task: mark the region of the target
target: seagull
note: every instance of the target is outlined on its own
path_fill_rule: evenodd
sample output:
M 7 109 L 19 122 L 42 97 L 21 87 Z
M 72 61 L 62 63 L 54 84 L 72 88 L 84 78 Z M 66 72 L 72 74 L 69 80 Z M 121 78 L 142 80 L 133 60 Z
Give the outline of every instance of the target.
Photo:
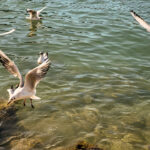
M 42 53 L 44 52 L 40 52 L 39 55 L 40 55 L 37 61 L 38 64 L 41 64 L 48 59 L 48 52 Z
M 15 31 L 15 29 L 13 29 L 9 31 L 4 33 L 0 33 L 0 36 L 6 35 L 11 33 Z
M 45 61 L 40 65 L 36 67 L 29 71 L 28 72 L 25 77 L 25 80 L 23 80 L 23 78 L 19 71 L 19 70 L 13 61 L 6 56 L 3 51 L 0 50 L 0 61 L 2 64 L 8 71 L 9 72 L 16 77 L 18 77 L 20 81 L 19 86 L 14 89 L 12 85 L 10 89 L 7 89 L 7 90 L 9 94 L 9 99 L 7 105 L 18 100 L 24 99 L 24 107 L 25 105 L 26 99 L 29 98 L 31 103 L 31 107 L 34 108 L 33 104 L 32 103 L 32 99 L 40 99 L 40 98 L 36 96 L 36 87 L 37 85 L 46 74 L 48 71 L 51 63 L 50 62 L 48 59 Z
M 139 24 L 149 32 L 150 32 L 150 25 L 146 22 L 136 13 L 132 10 L 130 12 L 131 14 Z
M 46 7 L 44 7 L 40 10 L 36 11 L 31 9 L 27 9 L 27 11 L 29 14 L 28 18 L 27 16 L 26 19 L 31 20 L 41 20 L 43 18 L 39 16 L 40 14 Z

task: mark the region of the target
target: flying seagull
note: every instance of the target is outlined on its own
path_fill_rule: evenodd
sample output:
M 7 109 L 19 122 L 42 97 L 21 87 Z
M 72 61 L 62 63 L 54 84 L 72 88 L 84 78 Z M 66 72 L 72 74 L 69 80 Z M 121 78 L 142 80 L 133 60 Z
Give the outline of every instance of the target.
M 13 29 L 9 31 L 4 33 L 0 33 L 0 36 L 6 35 L 11 33 L 15 31 L 15 29 Z
M 40 55 L 37 61 L 38 64 L 41 64 L 48 59 L 48 53 L 46 51 L 45 53 L 41 52 L 38 54 Z
M 40 99 L 40 98 L 36 96 L 36 87 L 37 85 L 44 76 L 45 76 L 49 69 L 50 65 L 50 61 L 48 59 L 40 65 L 31 70 L 26 74 L 25 79 L 24 81 L 23 78 L 14 62 L 10 59 L 0 50 L 0 61 L 2 64 L 8 71 L 9 72 L 16 77 L 18 77 L 20 81 L 19 86 L 14 89 L 12 86 L 11 89 L 7 89 L 7 90 L 9 94 L 9 99 L 7 104 L 9 104 L 15 101 L 23 99 L 24 101 L 24 107 L 25 105 L 26 99 L 28 98 L 30 99 L 32 108 L 34 108 L 33 104 L 32 103 L 32 99 Z
M 41 20 L 42 18 L 41 16 L 40 18 L 40 13 L 47 7 L 44 7 L 40 10 L 36 11 L 31 9 L 27 9 L 27 11 L 29 14 L 28 18 L 27 16 L 26 19 L 31 20 Z
M 132 10 L 131 11 L 130 10 L 131 14 L 139 24 L 149 32 L 150 32 L 150 25 L 146 22 L 136 13 Z

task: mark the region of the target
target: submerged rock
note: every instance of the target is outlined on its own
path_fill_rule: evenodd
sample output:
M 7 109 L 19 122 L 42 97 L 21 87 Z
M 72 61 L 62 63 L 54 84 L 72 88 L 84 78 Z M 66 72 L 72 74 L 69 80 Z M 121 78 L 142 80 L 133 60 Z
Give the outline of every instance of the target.
M 36 138 L 20 138 L 22 139 L 13 140 L 10 145 L 11 145 L 11 150 L 26 150 L 37 149 L 35 148 L 39 149 L 37 148 L 41 149 L 38 147 L 42 147 L 41 144 L 42 146 L 40 139 Z
M 75 150 L 101 150 L 103 149 L 99 148 L 98 147 L 88 143 L 84 141 L 82 141 L 76 144 L 78 145 L 75 146 Z
M 61 146 L 63 147 L 58 147 L 51 150 L 104 150 L 104 149 L 97 146 L 98 145 L 91 144 L 85 141 L 80 141 L 70 146 L 65 147 Z
M 43 147 L 39 138 L 35 137 L 26 138 L 24 134 L 22 134 L 23 130 L 25 133 L 25 129 L 17 124 L 18 123 L 18 119 L 16 113 L 18 109 L 13 105 L 8 106 L 5 104 L 0 104 L 0 150 L 6 149 L 17 150 L 30 150 L 35 148 Z
M 1 103 L 0 106 L 0 149 L 9 149 L 9 142 L 14 138 L 16 137 L 13 135 L 13 131 L 17 130 L 16 129 L 16 125 L 17 119 L 16 115 L 15 115 L 17 110 L 13 105 L 9 106 L 8 107 L 5 103 Z
M 129 133 L 123 137 L 122 141 L 128 143 L 143 143 L 145 139 L 142 140 L 142 137 L 140 137 L 136 135 Z
M 87 104 L 91 104 L 93 101 L 94 100 L 93 97 L 92 97 L 89 95 L 85 95 L 83 98 L 84 102 Z
M 111 149 L 109 150 L 133 150 L 133 148 L 131 144 L 124 142 L 120 140 L 115 140 L 112 142 Z
M 14 123 L 15 120 L 16 122 L 15 112 L 16 114 L 17 109 L 13 106 L 8 106 L 8 107 L 4 105 L 2 106 L 1 104 L 0 113 L 0 134 L 2 130 L 2 129 L 7 127 L 7 129 L 10 125 L 11 126 L 13 125 L 10 123 Z
M 79 142 L 75 144 L 75 145 L 65 149 L 66 150 L 105 150 L 101 148 L 100 148 L 96 145 L 91 144 L 86 142 L 87 141 L 79 141 Z

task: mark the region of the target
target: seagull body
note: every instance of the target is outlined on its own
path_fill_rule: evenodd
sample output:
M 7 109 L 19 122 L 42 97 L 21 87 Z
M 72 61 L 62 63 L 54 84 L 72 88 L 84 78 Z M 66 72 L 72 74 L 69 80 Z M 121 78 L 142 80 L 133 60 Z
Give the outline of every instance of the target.
M 46 74 L 49 69 L 50 65 L 50 61 L 48 59 L 40 65 L 29 71 L 26 75 L 24 81 L 17 67 L 13 61 L 11 60 L 0 50 L 0 61 L 7 70 L 16 77 L 18 77 L 20 81 L 19 85 L 15 90 L 12 86 L 11 89 L 7 89 L 8 93 L 9 93 L 9 97 L 8 104 L 9 104 L 15 101 L 19 100 L 24 99 L 24 105 L 27 98 L 29 98 L 31 101 L 31 106 L 33 107 L 32 103 L 32 99 L 40 99 L 40 98 L 36 96 L 36 87 L 37 85 L 40 81 Z
M 38 64 L 41 64 L 48 59 L 48 53 L 46 51 L 45 53 L 41 52 L 38 54 L 40 55 L 37 61 Z
M 29 17 L 26 17 L 26 19 L 31 20 L 41 20 L 42 18 L 41 16 L 40 18 L 40 13 L 47 7 L 44 7 L 40 10 L 36 11 L 31 9 L 27 9 L 28 14 L 29 12 Z
M 0 36 L 6 35 L 11 33 L 15 31 L 15 29 L 13 29 L 9 31 L 4 33 L 1 33 Z
M 131 11 L 130 10 L 131 14 L 139 24 L 149 32 L 150 32 L 150 25 L 146 22 L 136 13 L 132 10 Z

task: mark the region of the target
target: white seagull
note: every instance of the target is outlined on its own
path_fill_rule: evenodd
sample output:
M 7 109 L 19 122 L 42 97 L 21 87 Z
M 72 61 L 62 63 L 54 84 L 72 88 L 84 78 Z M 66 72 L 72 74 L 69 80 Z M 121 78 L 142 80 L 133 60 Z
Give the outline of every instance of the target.
M 150 25 L 146 22 L 136 13 L 132 10 L 131 11 L 130 10 L 131 14 L 139 24 L 149 32 L 150 32 Z
M 40 98 L 36 96 L 36 87 L 37 85 L 44 76 L 45 76 L 49 69 L 50 65 L 50 61 L 48 59 L 40 65 L 31 70 L 26 74 L 25 79 L 24 81 L 23 78 L 19 71 L 19 70 L 13 61 L 11 60 L 0 50 L 0 61 L 5 68 L 12 74 L 16 77 L 18 77 L 20 81 L 19 85 L 15 90 L 12 86 L 11 89 L 7 89 L 8 93 L 9 93 L 9 97 L 8 104 L 12 103 L 12 102 L 23 99 L 24 101 L 24 105 L 25 107 L 25 102 L 28 97 L 30 99 L 32 108 L 34 108 L 33 104 L 32 103 L 32 99 L 40 99 Z
M 13 29 L 9 31 L 4 33 L 0 33 L 0 36 L 6 35 L 11 33 L 15 31 L 15 29 Z
M 41 20 L 42 18 L 41 16 L 40 18 L 40 13 L 47 7 L 44 7 L 40 10 L 36 11 L 31 9 L 27 9 L 27 11 L 29 14 L 28 18 L 27 16 L 26 19 L 31 20 Z
M 46 51 L 45 53 L 41 52 L 38 54 L 40 55 L 37 61 L 38 64 L 41 64 L 48 59 L 48 53 Z

